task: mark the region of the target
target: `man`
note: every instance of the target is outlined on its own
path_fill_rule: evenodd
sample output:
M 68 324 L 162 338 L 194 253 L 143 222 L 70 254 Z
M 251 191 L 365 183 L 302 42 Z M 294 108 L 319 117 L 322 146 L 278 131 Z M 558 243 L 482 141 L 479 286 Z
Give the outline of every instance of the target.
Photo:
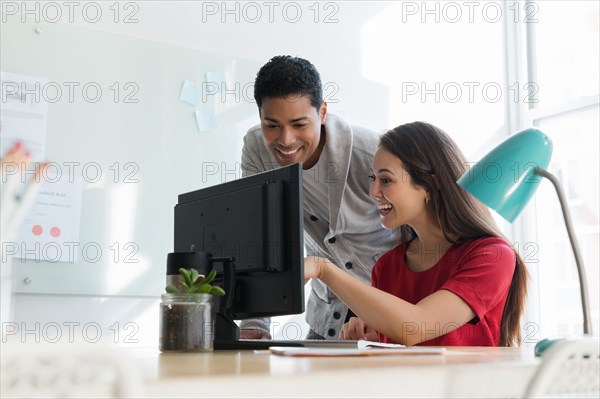
M 318 70 L 305 59 L 287 56 L 276 56 L 264 65 L 257 74 L 254 89 L 254 96 L 258 106 L 261 124 L 250 129 L 244 138 L 242 154 L 242 168 L 244 176 L 296 163 L 303 163 L 304 213 L 305 243 L 307 256 L 324 256 L 370 285 L 371 271 L 378 257 L 394 246 L 393 232 L 382 228 L 376 204 L 368 195 L 370 167 L 378 142 L 378 135 L 373 131 L 351 126 L 335 115 L 327 114 L 327 103 L 323 101 L 322 86 Z M 311 329 L 307 339 L 336 339 L 343 325 L 353 314 L 321 281 L 313 280 L 305 317 Z M 242 338 L 269 338 L 268 318 L 242 321 Z

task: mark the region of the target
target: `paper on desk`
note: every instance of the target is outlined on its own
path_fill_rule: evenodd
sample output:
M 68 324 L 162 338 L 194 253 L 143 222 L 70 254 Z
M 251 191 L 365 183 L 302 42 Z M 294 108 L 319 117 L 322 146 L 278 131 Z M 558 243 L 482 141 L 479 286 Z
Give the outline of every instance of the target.
M 358 349 L 377 348 L 405 348 L 406 346 L 402 344 L 383 343 L 379 342 L 364 340 L 358 340 L 357 345 Z
M 361 349 L 359 348 L 318 348 L 296 347 L 270 347 L 269 349 L 272 354 L 283 356 L 300 357 L 331 357 L 354 356 L 374 356 L 397 355 L 420 355 L 441 354 L 445 353 L 445 348 L 435 347 L 408 347 L 404 346 L 395 348 L 376 348 L 370 347 Z

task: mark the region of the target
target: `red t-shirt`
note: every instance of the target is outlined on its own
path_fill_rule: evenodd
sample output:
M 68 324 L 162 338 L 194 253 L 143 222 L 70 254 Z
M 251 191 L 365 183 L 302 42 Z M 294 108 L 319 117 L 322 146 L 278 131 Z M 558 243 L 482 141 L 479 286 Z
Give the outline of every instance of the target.
M 420 333 L 432 337 L 419 345 L 443 346 L 495 346 L 499 344 L 501 322 L 504 308 L 516 263 L 516 257 L 512 248 L 502 239 L 495 236 L 471 240 L 451 247 L 432 268 L 421 272 L 413 272 L 408 269 L 405 259 L 407 243 L 400 245 L 383 255 L 374 267 L 372 275 L 372 285 L 413 304 L 441 289 L 451 291 L 465 301 L 477 316 L 468 323 L 448 333 L 451 326 L 436 326 L 436 331 L 423 329 Z M 406 322 L 405 329 L 407 334 L 415 330 L 416 326 Z M 380 342 L 394 342 L 388 337 L 378 333 Z M 440 336 L 434 338 L 437 331 L 441 332 Z

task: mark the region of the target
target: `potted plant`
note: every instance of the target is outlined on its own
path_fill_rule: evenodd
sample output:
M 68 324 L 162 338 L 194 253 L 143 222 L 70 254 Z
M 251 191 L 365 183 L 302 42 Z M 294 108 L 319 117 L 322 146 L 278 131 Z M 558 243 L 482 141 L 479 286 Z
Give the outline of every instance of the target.
M 224 296 L 225 292 L 222 288 L 211 284 L 216 275 L 216 270 L 212 270 L 207 276 L 201 276 L 195 268 L 188 269 L 180 268 L 178 272 L 181 276 L 177 285 L 167 285 L 165 294 L 161 295 L 160 330 L 160 341 L 159 350 L 164 351 L 209 351 L 213 350 L 214 328 L 213 295 Z

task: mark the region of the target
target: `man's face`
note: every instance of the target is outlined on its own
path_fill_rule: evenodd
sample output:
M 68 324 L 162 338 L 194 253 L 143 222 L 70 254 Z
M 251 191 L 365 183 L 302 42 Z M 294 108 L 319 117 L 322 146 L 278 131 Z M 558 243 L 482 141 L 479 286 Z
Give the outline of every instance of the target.
M 327 105 L 324 101 L 319 111 L 312 105 L 308 96 L 292 95 L 285 97 L 270 97 L 263 99 L 262 105 L 260 109 L 261 126 L 265 145 L 281 166 L 303 163 L 303 169 L 309 169 L 318 161 L 324 142 L 320 146 L 321 136 L 321 126 L 325 121 Z

